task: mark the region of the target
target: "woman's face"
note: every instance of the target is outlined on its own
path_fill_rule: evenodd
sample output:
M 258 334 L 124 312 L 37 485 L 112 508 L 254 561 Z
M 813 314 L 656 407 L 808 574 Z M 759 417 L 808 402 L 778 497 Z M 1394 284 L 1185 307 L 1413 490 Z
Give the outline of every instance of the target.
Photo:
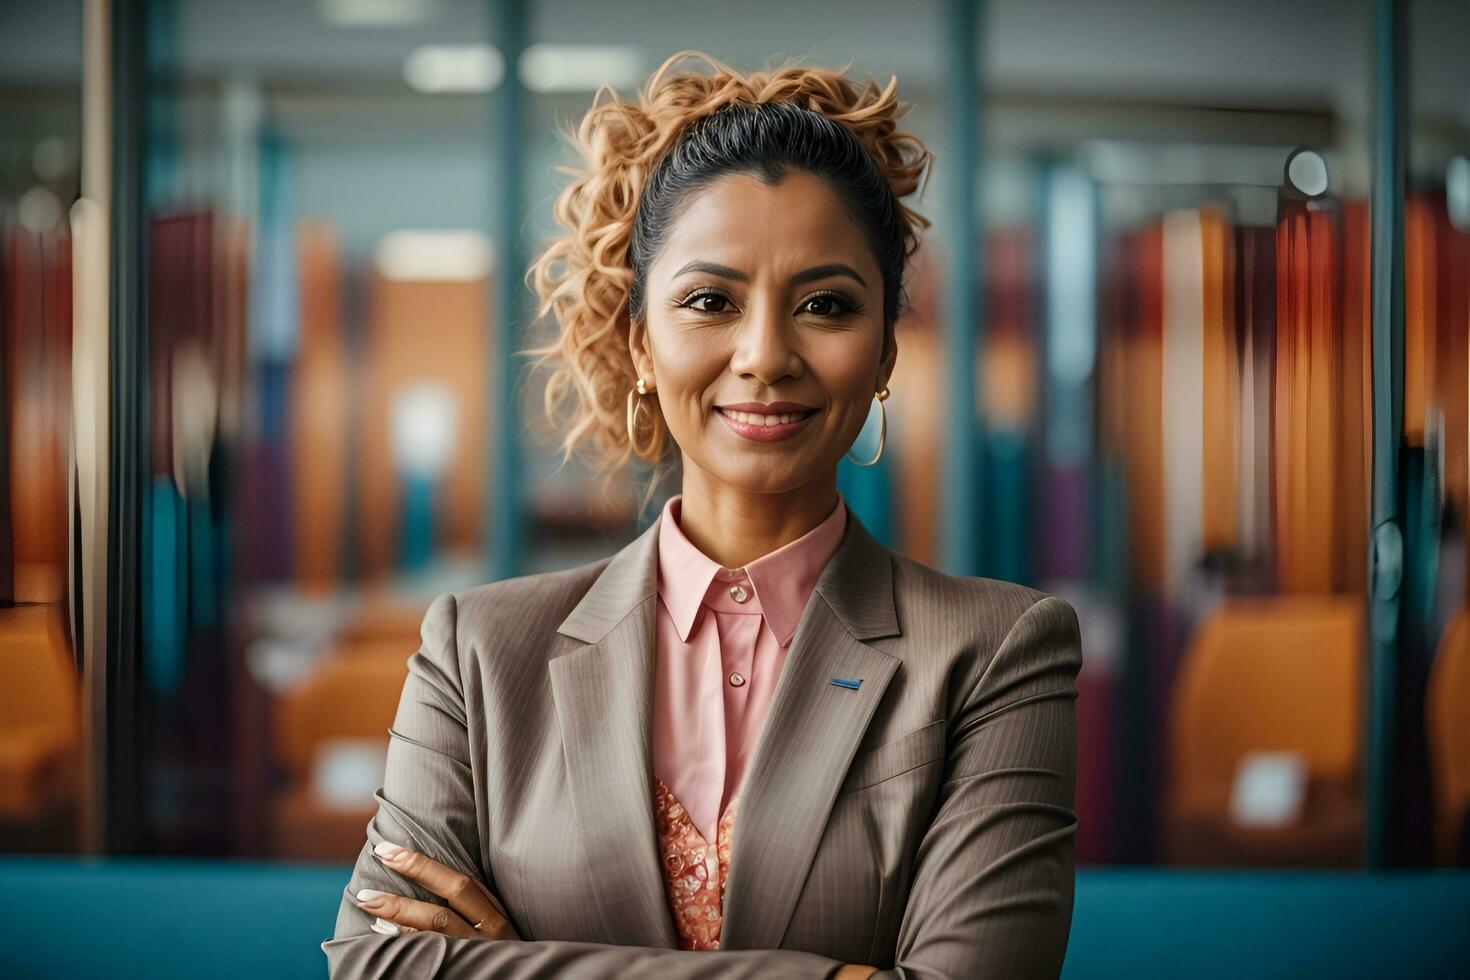
M 663 249 L 647 273 L 645 323 L 631 325 L 630 343 L 637 370 L 656 392 L 663 415 L 686 461 L 722 483 L 750 492 L 778 494 L 834 477 L 839 458 L 851 447 L 866 419 L 876 391 L 888 383 L 897 347 L 883 323 L 883 277 L 865 238 L 829 185 L 808 174 L 793 171 L 773 186 L 745 173 L 726 176 L 690 197 L 669 230 Z

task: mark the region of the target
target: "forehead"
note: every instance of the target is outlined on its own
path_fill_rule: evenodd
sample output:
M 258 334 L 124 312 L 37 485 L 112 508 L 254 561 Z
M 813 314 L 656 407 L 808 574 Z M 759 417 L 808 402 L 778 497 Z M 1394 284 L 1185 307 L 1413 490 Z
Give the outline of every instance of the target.
M 805 267 L 817 262 L 839 261 L 873 270 L 877 266 L 861 228 L 856 224 L 840 198 L 826 181 L 802 172 L 787 173 L 777 184 L 769 185 L 756 176 L 742 173 L 724 176 L 691 195 L 673 219 L 655 269 L 664 265 L 666 274 L 679 267 L 672 258 L 698 258 L 752 271 L 765 267 L 782 269 L 798 265 Z

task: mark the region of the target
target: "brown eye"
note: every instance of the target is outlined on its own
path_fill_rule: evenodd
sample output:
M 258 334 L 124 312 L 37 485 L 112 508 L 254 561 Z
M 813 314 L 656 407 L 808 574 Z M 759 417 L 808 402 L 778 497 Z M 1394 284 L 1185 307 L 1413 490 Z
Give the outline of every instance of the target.
M 696 295 L 687 301 L 686 305 L 700 312 L 713 313 L 720 313 L 725 312 L 729 309 L 727 297 L 716 293 L 702 293 Z
M 852 306 L 837 295 L 829 293 L 824 293 L 812 297 L 803 304 L 802 310 L 816 316 L 823 317 L 838 316 L 852 311 Z

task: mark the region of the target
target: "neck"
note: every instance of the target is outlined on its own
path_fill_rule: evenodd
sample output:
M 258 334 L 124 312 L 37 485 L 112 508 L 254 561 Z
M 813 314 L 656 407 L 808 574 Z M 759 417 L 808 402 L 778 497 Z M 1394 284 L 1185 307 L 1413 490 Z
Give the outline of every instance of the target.
M 812 482 L 784 492 L 749 492 L 715 479 L 691 463 L 686 456 L 679 509 L 679 529 L 698 550 L 728 569 L 741 567 L 803 536 L 831 514 L 838 501 L 835 470 Z

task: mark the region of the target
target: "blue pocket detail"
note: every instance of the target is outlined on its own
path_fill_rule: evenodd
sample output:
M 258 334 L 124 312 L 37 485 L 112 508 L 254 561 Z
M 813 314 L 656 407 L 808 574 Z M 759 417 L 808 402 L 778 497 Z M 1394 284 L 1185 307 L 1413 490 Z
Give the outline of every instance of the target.
M 834 677 L 830 680 L 833 685 L 855 690 L 859 688 L 862 682 L 862 678 L 856 679 L 850 679 Z

